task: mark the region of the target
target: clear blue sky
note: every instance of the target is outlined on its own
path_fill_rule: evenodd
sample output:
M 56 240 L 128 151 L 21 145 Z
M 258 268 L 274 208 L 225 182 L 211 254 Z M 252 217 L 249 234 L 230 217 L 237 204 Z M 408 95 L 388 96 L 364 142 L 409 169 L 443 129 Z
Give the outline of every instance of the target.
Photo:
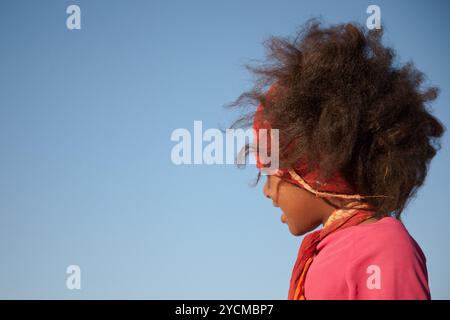
M 366 21 L 368 4 L 379 4 L 386 29 L 386 42 L 396 48 L 402 61 L 412 60 L 427 74 L 429 82 L 442 88 L 440 98 L 433 106 L 436 115 L 447 127 L 450 119 L 450 40 L 449 1 L 269 1 L 265 0 L 189 1 L 10 1 L 2 0 L 0 7 L 0 298 L 50 298 L 73 299 L 83 298 L 216 299 L 286 299 L 291 271 L 301 238 L 293 237 L 280 222 L 280 213 L 261 193 L 262 184 L 255 188 L 248 187 L 257 172 L 254 167 L 240 170 L 231 165 L 174 166 L 170 158 L 172 131 L 177 128 L 192 129 L 194 120 L 202 120 L 205 129 L 227 125 L 236 115 L 221 108 L 251 86 L 251 78 L 242 65 L 264 56 L 262 41 L 271 35 L 290 35 L 308 18 L 320 16 L 327 22 Z M 450 154 L 447 135 L 442 142 L 443 148 L 433 162 L 426 183 L 404 213 L 404 222 L 427 256 L 432 298 L 450 298 L 450 213 L 448 208 L 450 172 Z M 82 290 L 67 290 L 66 285 L 66 266 L 78 264 L 82 272 Z M 81 8 L 82 30 L 66 29 L 66 6 L 77 3 Z

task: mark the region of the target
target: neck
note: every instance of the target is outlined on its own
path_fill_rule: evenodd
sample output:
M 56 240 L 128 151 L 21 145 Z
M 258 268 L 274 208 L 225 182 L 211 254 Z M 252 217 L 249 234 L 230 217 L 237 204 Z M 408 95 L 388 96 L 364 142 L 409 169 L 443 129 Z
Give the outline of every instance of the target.
M 330 217 L 334 215 L 334 214 L 337 210 L 337 209 L 333 211 L 328 214 L 324 215 L 324 216 L 321 222 L 323 228 L 324 227 L 326 227 L 324 226 L 328 223 L 327 222 L 330 218 Z
M 345 217 L 347 217 L 353 214 L 359 210 L 357 209 L 368 208 L 368 205 L 362 203 L 354 202 L 353 202 L 348 204 L 346 208 L 340 208 L 333 211 L 329 214 L 323 219 L 322 224 L 324 228 L 328 226 L 335 221 Z

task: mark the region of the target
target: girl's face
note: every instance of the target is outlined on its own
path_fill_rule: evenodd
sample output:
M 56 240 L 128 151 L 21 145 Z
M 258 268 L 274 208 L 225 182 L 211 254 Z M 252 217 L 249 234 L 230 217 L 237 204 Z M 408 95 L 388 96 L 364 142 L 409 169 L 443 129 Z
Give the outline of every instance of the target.
M 268 175 L 263 190 L 264 195 L 272 200 L 274 206 L 281 208 L 282 212 L 281 221 L 287 224 L 291 233 L 296 236 L 302 235 L 317 228 L 320 224 L 324 222 L 335 209 L 320 198 L 309 192 L 274 175 Z

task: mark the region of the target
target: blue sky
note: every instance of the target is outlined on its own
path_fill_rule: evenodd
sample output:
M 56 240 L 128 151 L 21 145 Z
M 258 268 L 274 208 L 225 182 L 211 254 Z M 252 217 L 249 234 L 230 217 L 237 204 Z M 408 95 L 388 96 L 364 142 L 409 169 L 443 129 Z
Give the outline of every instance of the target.
M 241 171 L 232 165 L 208 165 L 176 166 L 171 161 L 171 132 L 178 128 L 193 129 L 194 120 L 201 120 L 205 129 L 226 126 L 238 115 L 221 107 L 250 87 L 252 78 L 242 65 L 264 57 L 262 41 L 271 35 L 290 35 L 309 18 L 321 16 L 328 23 L 355 21 L 365 24 L 367 6 L 374 3 L 380 6 L 388 44 L 394 46 L 403 62 L 411 60 L 428 76 L 427 81 L 441 88 L 441 95 L 433 106 L 434 113 L 447 127 L 449 122 L 450 80 L 449 3 L 445 1 L 269 1 L 265 0 L 189 1 L 0 1 L 0 195 L 0 298 L 46 298 L 77 299 L 81 298 L 210 299 L 286 299 L 291 271 L 301 238 L 293 237 L 280 222 L 280 213 L 262 194 L 262 184 L 253 189 L 248 186 L 258 172 L 253 166 Z M 427 256 L 432 298 L 450 299 L 449 211 L 447 206 L 450 157 L 446 135 L 442 141 L 442 149 L 433 161 L 426 182 L 404 213 L 404 222 Z M 66 25 L 66 7 L 73 3 L 81 7 L 82 30 L 67 30 Z M 73 264 L 81 267 L 82 290 L 67 290 L 66 285 L 66 267 Z

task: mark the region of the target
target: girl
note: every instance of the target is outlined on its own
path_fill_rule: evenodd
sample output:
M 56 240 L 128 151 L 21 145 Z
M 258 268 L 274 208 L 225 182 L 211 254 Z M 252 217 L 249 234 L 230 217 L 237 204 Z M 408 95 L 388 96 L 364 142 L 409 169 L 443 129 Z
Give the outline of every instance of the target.
M 237 106 L 248 100 L 259 106 L 254 114 L 248 115 L 235 122 L 232 128 L 245 119 L 252 121 L 257 144 L 260 129 L 279 129 L 279 150 L 271 150 L 269 141 L 267 151 L 279 153 L 279 170 L 268 174 L 263 194 L 282 210 L 281 220 L 295 236 L 303 235 L 323 225 L 321 229 L 304 236 L 291 277 L 288 299 L 430 299 L 425 256 L 400 220 L 400 215 L 409 201 L 424 182 L 430 161 L 439 149 L 439 139 L 446 129 L 426 108 L 426 103 L 436 99 L 437 88 L 421 89 L 423 75 L 411 64 L 400 66 L 394 63 L 394 51 L 381 43 L 381 30 L 365 31 L 360 25 L 344 24 L 326 28 L 316 21 L 310 21 L 293 40 L 285 38 L 271 38 L 267 43 L 269 61 L 275 62 L 261 67 L 249 67 L 259 78 L 254 88 L 240 96 L 231 106 Z M 263 170 L 265 166 L 257 153 L 257 167 Z M 271 85 L 266 95 L 261 88 L 267 85 Z

